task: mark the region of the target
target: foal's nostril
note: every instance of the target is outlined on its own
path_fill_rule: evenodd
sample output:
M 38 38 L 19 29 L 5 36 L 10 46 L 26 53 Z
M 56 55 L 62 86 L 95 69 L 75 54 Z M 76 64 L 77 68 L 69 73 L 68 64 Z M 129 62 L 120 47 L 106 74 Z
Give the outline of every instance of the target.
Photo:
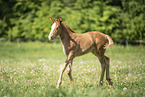
M 52 36 L 51 39 L 52 41 L 54 38 L 54 36 Z
M 49 40 L 53 40 L 54 38 L 54 34 L 48 36 Z

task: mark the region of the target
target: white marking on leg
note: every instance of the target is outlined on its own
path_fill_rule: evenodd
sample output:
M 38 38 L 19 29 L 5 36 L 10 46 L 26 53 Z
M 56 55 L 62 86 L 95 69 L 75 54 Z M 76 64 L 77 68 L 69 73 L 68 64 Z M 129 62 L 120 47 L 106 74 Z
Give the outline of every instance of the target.
M 51 28 L 51 31 L 48 37 L 50 41 L 51 38 L 51 35 L 56 26 L 56 22 L 55 24 L 54 22 Z

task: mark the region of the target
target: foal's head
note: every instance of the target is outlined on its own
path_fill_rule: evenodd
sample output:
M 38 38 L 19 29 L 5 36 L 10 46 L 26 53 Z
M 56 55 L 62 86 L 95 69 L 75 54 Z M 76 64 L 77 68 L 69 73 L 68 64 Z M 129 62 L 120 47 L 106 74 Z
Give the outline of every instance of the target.
M 56 36 L 60 34 L 61 30 L 61 26 L 62 18 L 54 20 L 54 19 L 50 17 L 50 19 L 53 23 L 53 25 L 51 27 L 51 31 L 48 37 L 50 39 L 48 40 L 53 40 Z

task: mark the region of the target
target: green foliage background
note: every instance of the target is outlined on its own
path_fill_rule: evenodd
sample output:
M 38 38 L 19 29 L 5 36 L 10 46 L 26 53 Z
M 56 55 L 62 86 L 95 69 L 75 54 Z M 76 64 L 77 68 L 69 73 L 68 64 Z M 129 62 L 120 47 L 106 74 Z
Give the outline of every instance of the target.
M 79 33 L 83 33 L 89 31 L 99 31 L 109 35 L 115 40 L 144 40 L 145 38 L 145 1 L 143 0 L 0 0 L 0 37 L 10 38 L 15 38 L 36 39 L 47 39 L 52 23 L 49 19 L 49 17 L 57 18 L 62 17 L 64 22 L 72 28 L 75 32 Z

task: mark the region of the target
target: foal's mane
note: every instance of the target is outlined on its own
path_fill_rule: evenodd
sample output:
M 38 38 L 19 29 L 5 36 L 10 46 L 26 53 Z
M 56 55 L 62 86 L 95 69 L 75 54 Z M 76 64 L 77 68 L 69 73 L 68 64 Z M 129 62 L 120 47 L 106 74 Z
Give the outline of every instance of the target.
M 65 29 L 70 33 L 75 33 L 69 26 L 62 22 L 60 23 L 65 27 L 63 28 L 67 28 Z

